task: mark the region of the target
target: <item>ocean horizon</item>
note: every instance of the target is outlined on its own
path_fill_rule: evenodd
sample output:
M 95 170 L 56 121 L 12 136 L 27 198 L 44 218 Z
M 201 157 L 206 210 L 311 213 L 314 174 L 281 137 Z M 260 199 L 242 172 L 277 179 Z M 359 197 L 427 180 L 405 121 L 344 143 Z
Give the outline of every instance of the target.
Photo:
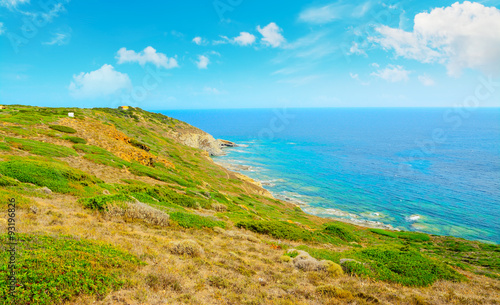
M 216 162 L 261 182 L 275 197 L 297 203 L 307 213 L 367 226 L 381 227 L 460 237 L 468 239 L 500 243 L 499 205 L 500 201 L 500 108 L 457 109 L 453 108 L 289 108 L 285 109 L 237 109 L 169 110 L 155 111 L 186 122 L 203 130 L 218 138 L 235 142 L 239 146 L 225 149 L 226 155 L 212 158 Z

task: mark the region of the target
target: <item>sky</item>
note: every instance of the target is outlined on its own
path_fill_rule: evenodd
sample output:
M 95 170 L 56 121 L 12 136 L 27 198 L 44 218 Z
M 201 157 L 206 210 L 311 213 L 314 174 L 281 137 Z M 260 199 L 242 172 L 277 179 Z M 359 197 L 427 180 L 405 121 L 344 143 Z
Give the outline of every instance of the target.
M 308 1 L 214 0 L 156 1 L 0 0 L 0 104 L 23 104 L 40 106 L 113 107 L 129 105 L 151 110 L 184 109 L 302 107 L 500 107 L 500 0 L 490 0 L 478 2 L 428 1 Z

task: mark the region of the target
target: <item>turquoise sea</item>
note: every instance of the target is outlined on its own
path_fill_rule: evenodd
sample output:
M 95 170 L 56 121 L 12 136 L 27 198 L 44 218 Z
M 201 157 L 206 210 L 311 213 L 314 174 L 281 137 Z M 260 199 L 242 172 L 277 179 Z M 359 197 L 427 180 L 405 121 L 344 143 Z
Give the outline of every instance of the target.
M 216 137 L 236 142 L 241 146 L 226 149 L 227 155 L 213 158 L 217 162 L 231 164 L 243 173 L 259 181 L 277 197 L 300 203 L 305 212 L 325 217 L 340 218 L 362 224 L 385 224 L 401 229 L 500 243 L 500 108 L 478 109 L 430 108 L 329 108 L 325 109 L 266 109 L 157 111 L 184 121 L 206 131 Z

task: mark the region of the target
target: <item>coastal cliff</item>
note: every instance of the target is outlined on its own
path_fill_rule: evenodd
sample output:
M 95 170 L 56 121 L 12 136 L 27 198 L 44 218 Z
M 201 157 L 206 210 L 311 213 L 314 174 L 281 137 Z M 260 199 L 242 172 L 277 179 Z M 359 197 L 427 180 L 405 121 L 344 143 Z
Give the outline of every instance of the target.
M 7 275 L 0 277 L 0 304 L 164 304 L 441 304 L 499 304 L 500 246 L 445 236 L 367 228 L 309 215 L 292 203 L 274 198 L 254 180 L 216 164 L 209 156 L 223 153 L 221 149 L 235 143 L 216 139 L 201 130 L 173 118 L 131 107 L 123 110 L 104 108 L 87 109 L 69 108 L 50 108 L 13 105 L 0 110 L 0 205 L 15 221 L 17 255 L 14 268 L 18 275 L 15 298 L 10 295 Z M 9 270 L 10 251 L 0 251 L 0 270 Z M 0 247 L 5 250 L 10 237 L 4 229 L 0 235 Z M 3 229 L 13 222 L 2 216 L 0 224 Z M 8 203 L 16 202 L 14 214 Z

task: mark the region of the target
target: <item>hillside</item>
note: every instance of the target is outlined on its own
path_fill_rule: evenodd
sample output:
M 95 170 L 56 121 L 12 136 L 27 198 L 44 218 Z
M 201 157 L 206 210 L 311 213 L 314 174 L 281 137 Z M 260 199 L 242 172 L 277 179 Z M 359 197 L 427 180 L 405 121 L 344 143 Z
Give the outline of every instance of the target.
M 0 205 L 5 216 L 1 218 L 0 304 L 12 304 L 8 283 L 8 205 L 10 197 L 16 199 L 15 224 L 18 240 L 16 257 L 17 289 L 16 304 L 500 304 L 500 246 L 451 237 L 365 228 L 308 215 L 291 203 L 278 200 L 251 179 L 223 168 L 212 161 L 210 155 L 220 154 L 220 142 L 204 132 L 176 119 L 138 109 L 121 110 L 105 108 L 86 109 L 66 108 L 46 108 L 15 105 L 0 110 Z M 68 117 L 68 112 L 74 112 L 74 118 Z

